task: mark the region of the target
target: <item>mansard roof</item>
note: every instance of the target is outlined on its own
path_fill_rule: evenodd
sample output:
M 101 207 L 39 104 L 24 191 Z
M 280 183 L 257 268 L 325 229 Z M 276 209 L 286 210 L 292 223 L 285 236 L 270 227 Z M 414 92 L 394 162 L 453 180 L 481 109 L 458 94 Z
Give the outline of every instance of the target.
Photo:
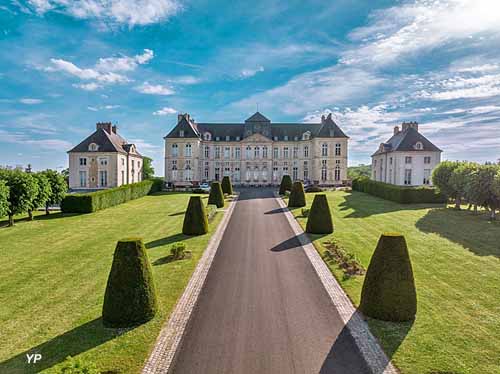
M 431 142 L 414 127 L 409 127 L 401 131 L 399 131 L 395 134 L 386 142 L 381 144 L 380 148 L 371 156 L 374 156 L 385 153 L 397 151 L 415 151 L 438 152 L 442 152 L 442 150 L 440 149 Z M 419 141 L 422 145 L 422 149 L 417 149 L 415 146 Z
M 178 123 L 165 138 L 180 138 L 179 129 L 186 129 L 185 122 L 189 123 L 200 134 L 197 136 L 192 132 L 184 132 L 184 137 L 202 137 L 204 133 L 209 132 L 212 140 L 216 140 L 225 141 L 228 136 L 230 141 L 241 140 L 245 137 L 245 125 L 262 125 L 262 127 L 269 126 L 270 132 L 269 136 L 273 141 L 276 137 L 280 142 L 286 137 L 288 141 L 293 141 L 294 139 L 301 140 L 304 133 L 310 131 L 311 138 L 316 137 L 348 138 L 333 120 L 330 115 L 322 118 L 322 123 L 273 123 L 258 111 L 242 123 L 197 123 L 190 119 L 188 115 L 179 115 Z
M 93 152 L 116 152 L 126 154 L 130 153 L 133 144 L 128 143 L 125 139 L 118 134 L 116 126 L 112 126 L 111 123 L 98 123 L 96 131 L 89 136 L 72 149 L 67 152 L 70 153 L 89 152 L 89 146 L 94 143 L 98 146 L 97 151 L 90 151 Z M 142 157 L 136 150 L 135 155 Z

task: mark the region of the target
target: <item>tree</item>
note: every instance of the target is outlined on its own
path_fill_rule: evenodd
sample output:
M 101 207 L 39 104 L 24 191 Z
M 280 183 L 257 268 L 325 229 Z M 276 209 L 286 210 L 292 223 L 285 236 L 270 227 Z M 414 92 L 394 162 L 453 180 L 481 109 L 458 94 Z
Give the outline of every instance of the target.
M 210 192 L 208 200 L 208 205 L 212 204 L 217 206 L 217 208 L 221 208 L 224 207 L 224 195 L 222 190 L 221 183 L 215 181 L 211 183 L 211 185 Z
M 221 186 L 224 194 L 232 195 L 233 193 L 233 189 L 231 181 L 229 176 L 224 176 L 222 180 Z
M 369 265 L 362 288 L 360 310 L 367 316 L 381 320 L 398 322 L 411 320 L 415 318 L 417 307 L 417 300 L 413 272 L 405 239 L 403 235 L 395 233 L 385 233 L 380 238 Z
M 454 170 L 459 166 L 459 162 L 451 161 L 443 161 L 435 168 L 432 174 L 432 179 L 433 185 L 437 187 L 438 191 L 446 197 L 447 199 L 454 198 L 456 194 L 454 187 L 450 182 L 450 179 Z
M 155 173 L 154 169 L 152 165 L 152 159 L 144 156 L 143 158 L 143 162 L 142 171 L 143 180 L 149 179 L 154 177 L 154 173 Z
M 205 208 L 203 204 L 200 196 L 191 196 L 188 205 L 184 218 L 182 232 L 186 235 L 202 235 L 208 233 L 208 220 Z
M 471 176 L 474 171 L 474 164 L 467 162 L 463 162 L 458 164 L 456 168 L 452 169 L 451 174 L 449 180 L 449 184 L 453 192 L 455 199 L 455 209 L 460 210 L 461 206 L 461 201 L 465 194 L 467 188 L 467 184 Z
M 47 178 L 49 182 L 50 186 L 51 193 L 49 198 L 46 202 L 46 214 L 49 215 L 49 209 L 50 205 L 60 204 L 64 198 L 68 189 L 68 186 L 65 180 L 63 175 L 54 170 L 48 170 L 42 172 Z
M 24 213 L 31 209 L 33 200 L 36 195 L 38 187 L 35 179 L 31 174 L 16 170 L 6 170 L 4 169 L 0 171 L 0 179 L 3 179 L 9 188 L 9 210 L 8 214 L 9 218 L 9 226 L 14 226 L 14 215 Z
M 38 208 L 42 206 L 46 207 L 47 202 L 50 198 L 52 193 L 50 183 L 48 179 L 44 173 L 36 173 L 32 174 L 36 181 L 37 185 L 37 192 L 33 199 L 31 209 L 28 210 L 29 218 L 30 221 L 33 220 L 33 210 Z
M 306 232 L 314 234 L 327 234 L 332 233 L 334 229 L 329 206 L 327 198 L 325 194 L 317 194 L 314 198 L 311 208 L 309 212 L 306 227 Z
M 485 204 L 490 210 L 490 220 L 496 220 L 496 210 L 500 208 L 500 197 L 497 188 L 499 167 L 496 165 L 489 164 L 491 165 L 483 165 L 479 167 L 479 176 L 478 174 L 479 181 L 478 181 L 480 188 L 478 192 Z
M 369 165 L 359 164 L 361 165 L 348 167 L 347 173 L 348 177 L 348 178 L 352 180 L 361 177 L 366 177 L 370 178 L 371 176 L 371 165 Z
M 9 209 L 9 188 L 4 180 L 0 180 L 0 217 L 4 217 L 4 216 L 8 215 Z
M 290 176 L 288 175 L 283 175 L 280 185 L 279 189 L 279 193 L 280 195 L 284 195 L 286 191 L 291 191 L 292 187 L 292 180 Z
M 104 325 L 108 327 L 118 328 L 131 327 L 146 322 L 154 317 L 158 308 L 157 303 L 157 299 L 151 266 L 142 240 L 137 238 L 131 238 L 118 241 L 115 251 L 104 297 L 102 316 Z
M 477 213 L 478 206 L 485 206 L 485 196 L 481 193 L 480 170 L 480 165 L 476 164 L 472 164 L 471 168 L 472 168 L 471 172 L 466 182 L 464 193 L 464 195 L 468 202 L 474 206 L 474 214 L 478 214 Z
M 298 181 L 293 183 L 288 203 L 288 207 L 302 207 L 306 206 L 306 199 L 304 190 L 302 182 Z

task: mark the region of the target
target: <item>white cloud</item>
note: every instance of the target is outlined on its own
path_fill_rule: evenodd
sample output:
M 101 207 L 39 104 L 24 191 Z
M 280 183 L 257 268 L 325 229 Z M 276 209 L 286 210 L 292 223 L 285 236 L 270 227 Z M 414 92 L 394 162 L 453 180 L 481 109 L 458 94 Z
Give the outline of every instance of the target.
M 62 71 L 83 80 L 95 80 L 98 82 L 106 84 L 121 83 L 129 82 L 128 78 L 122 75 L 112 72 L 102 73 L 97 70 L 88 68 L 80 68 L 71 62 L 61 59 L 55 59 L 53 58 L 50 60 L 52 65 L 46 68 L 45 70 L 51 72 L 58 71 Z
M 191 85 L 196 84 L 201 82 L 201 79 L 198 78 L 193 76 L 187 75 L 183 76 L 173 77 L 167 79 L 168 82 L 171 82 L 176 84 L 187 85 Z
M 163 116 L 166 115 L 173 114 L 177 113 L 177 110 L 174 109 L 169 107 L 165 107 L 157 111 L 153 112 L 153 115 Z
M 28 98 L 25 98 L 18 100 L 22 103 L 28 105 L 33 105 L 43 103 L 43 100 L 39 99 Z
M 174 15 L 181 10 L 181 6 L 177 0 L 28 0 L 29 3 L 38 14 L 42 14 L 51 11 L 55 11 L 68 14 L 76 18 L 85 19 L 95 19 L 104 23 L 119 24 L 125 24 L 131 27 L 138 25 L 147 25 L 165 20 Z
M 82 84 L 74 84 L 72 85 L 73 87 L 82 89 L 88 91 L 94 91 L 102 87 L 102 86 L 94 82 L 90 82 L 92 83 Z
M 149 82 L 145 82 L 139 86 L 136 86 L 135 89 L 137 91 L 144 94 L 157 95 L 163 95 L 165 96 L 174 94 L 174 90 L 172 88 L 158 84 L 159 85 L 150 84 Z
M 30 137 L 23 133 L 6 131 L 0 129 L 0 141 L 8 143 L 19 144 L 26 146 L 32 146 L 38 148 L 54 151 L 65 151 L 69 150 L 72 146 L 70 142 L 64 140 L 51 138 L 47 139 L 35 139 Z
M 124 56 L 120 57 L 116 57 L 100 58 L 96 65 L 96 69 L 102 72 L 131 71 L 136 69 L 138 65 L 144 64 L 151 60 L 154 56 L 154 51 L 145 48 L 143 54 L 132 56 L 134 57 Z
M 242 69 L 240 73 L 240 76 L 243 78 L 248 78 L 253 76 L 257 74 L 257 73 L 264 72 L 264 67 L 262 66 L 257 67 L 259 68 L 253 69 Z
M 97 106 L 99 107 L 92 106 L 88 106 L 87 109 L 91 111 L 108 110 L 117 109 L 115 108 L 120 108 L 120 105 L 105 105 L 101 106 Z

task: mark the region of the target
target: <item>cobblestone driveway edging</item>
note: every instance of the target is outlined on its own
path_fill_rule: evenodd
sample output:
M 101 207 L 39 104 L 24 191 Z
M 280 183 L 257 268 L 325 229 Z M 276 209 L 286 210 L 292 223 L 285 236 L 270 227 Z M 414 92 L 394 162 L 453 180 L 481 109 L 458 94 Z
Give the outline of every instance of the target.
M 371 371 L 375 374 L 399 374 L 399 371 L 395 368 L 378 343 L 376 339 L 371 333 L 367 324 L 361 315 L 356 309 L 320 256 L 316 249 L 302 229 L 300 225 L 279 195 L 275 194 L 276 199 L 283 210 L 293 230 L 331 299 L 334 305 L 364 358 Z
M 180 347 L 185 330 L 197 301 L 216 253 L 219 245 L 235 206 L 238 196 L 236 196 L 229 204 L 229 206 L 222 220 L 199 261 L 189 282 L 181 297 L 178 301 L 168 321 L 161 330 L 151 354 L 142 370 L 142 374 L 151 374 L 168 373 L 171 368 L 175 358 L 176 353 Z

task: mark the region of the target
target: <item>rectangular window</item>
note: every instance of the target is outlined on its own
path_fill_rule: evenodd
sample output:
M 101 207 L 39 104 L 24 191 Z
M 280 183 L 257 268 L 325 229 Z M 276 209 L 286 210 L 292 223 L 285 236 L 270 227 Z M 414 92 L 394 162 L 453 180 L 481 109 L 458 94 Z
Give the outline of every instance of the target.
M 171 153 L 172 157 L 178 157 L 178 145 L 176 144 L 172 144 L 171 149 Z
M 124 185 L 125 183 L 125 174 L 123 170 L 121 172 L 121 184 Z
M 293 150 L 293 158 L 298 158 L 298 147 L 294 147 Z
M 334 175 L 335 181 L 340 181 L 340 177 L 341 173 L 340 167 L 337 166 L 335 169 L 335 177 Z
M 254 157 L 257 158 L 255 159 L 260 158 L 260 147 L 255 147 L 254 150 Z
M 423 184 L 428 185 L 430 184 L 431 169 L 424 169 Z
M 107 176 L 107 171 L 103 170 L 105 171 L 100 170 L 102 171 L 99 171 L 99 178 L 100 186 L 103 187 L 107 187 L 108 183 Z
M 79 161 L 80 166 L 86 166 L 87 164 L 87 159 L 85 158 L 80 158 Z
M 209 158 L 210 154 L 210 150 L 209 146 L 205 146 L 204 151 L 204 156 L 207 160 Z
M 209 170 L 210 169 L 206 168 L 204 170 L 204 177 L 205 179 L 209 179 Z
M 179 137 L 184 137 L 184 130 L 180 130 L 179 133 Z
M 87 175 L 86 171 L 81 171 L 79 172 L 80 182 L 80 187 L 86 187 L 87 183 Z
M 283 150 L 283 158 L 288 158 L 289 156 L 289 154 L 288 147 L 284 147 Z
M 235 157 L 236 159 L 240 159 L 240 154 L 241 150 L 240 152 L 240 147 L 236 147 L 235 150 Z
M 328 144 L 324 143 L 323 145 L 322 143 L 322 157 L 327 157 L 328 155 Z
M 390 165 L 394 164 L 393 163 L 393 159 L 391 156 L 389 160 Z
M 230 157 L 230 147 L 225 147 L 224 150 L 224 157 L 225 159 L 229 159 Z
M 273 158 L 277 159 L 278 157 L 279 159 L 279 148 L 274 148 L 273 151 Z
M 273 181 L 277 181 L 278 177 L 278 167 L 273 167 L 273 173 L 272 177 Z
M 191 144 L 187 143 L 189 144 L 185 144 L 185 157 L 191 157 L 192 155 L 192 149 Z
M 377 164 L 377 160 L 375 158 L 374 162 L 374 166 L 378 165 Z
M 220 146 L 216 146 L 215 149 L 215 158 L 218 159 L 220 158 Z
M 430 164 L 431 162 L 431 157 L 429 156 L 425 156 L 424 159 L 424 164 Z
M 335 146 L 335 154 L 336 156 L 340 156 L 341 154 L 341 144 L 337 143 Z
M 237 182 L 241 181 L 240 180 L 240 167 L 235 167 L 234 170 L 234 180 Z
M 298 179 L 298 167 L 293 167 L 292 172 L 292 178 L 294 181 Z
M 309 157 L 309 148 L 308 146 L 304 146 L 303 151 L 304 157 Z
M 107 166 L 108 164 L 108 159 L 106 158 L 100 158 L 99 161 L 100 165 L 103 166 Z
M 263 158 L 267 158 L 268 156 L 268 148 L 265 146 L 264 145 L 262 152 L 262 154 Z
M 412 162 L 412 157 L 410 156 L 406 156 L 405 159 L 405 164 L 411 164 Z
M 412 183 L 412 170 L 410 169 L 405 169 L 405 173 L 404 184 L 407 185 L 411 185 Z
M 226 136 L 226 141 L 230 141 L 230 136 Z

